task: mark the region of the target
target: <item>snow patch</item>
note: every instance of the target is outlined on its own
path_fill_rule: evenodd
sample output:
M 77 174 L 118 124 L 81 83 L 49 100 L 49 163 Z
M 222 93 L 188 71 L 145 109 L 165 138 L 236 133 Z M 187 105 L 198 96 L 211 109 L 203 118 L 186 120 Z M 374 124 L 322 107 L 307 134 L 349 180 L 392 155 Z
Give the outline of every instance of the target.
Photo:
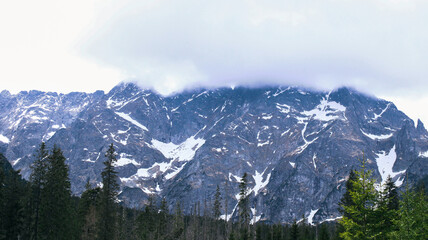
M 88 159 L 81 160 L 84 162 L 96 163 L 95 162 L 97 161 L 94 161 L 88 158 Z
M 376 120 L 383 115 L 386 110 L 388 109 L 391 104 L 392 103 L 388 103 L 386 107 L 383 109 L 379 115 L 378 114 L 374 114 L 374 118 L 373 116 L 372 120 Z
M 363 134 L 373 140 L 382 140 L 387 139 L 391 137 L 392 137 L 393 134 L 392 133 L 387 135 L 378 135 L 370 134 L 365 132 L 361 129 L 360 129 Z
M 23 158 L 19 158 L 13 161 L 12 162 L 12 166 L 14 166 Z
M 428 158 L 428 151 L 424 151 L 426 152 L 421 152 L 419 153 L 419 157 L 421 157 Z
M 116 114 L 125 120 L 129 122 L 146 131 L 148 131 L 148 130 L 145 126 L 141 124 L 137 121 L 130 117 L 130 115 L 125 113 L 119 112 L 115 112 Z
M 376 161 L 378 168 L 378 170 L 381 176 L 382 180 L 382 184 L 385 184 L 388 176 L 392 178 L 396 176 L 405 172 L 405 170 L 404 170 L 397 172 L 393 172 L 393 167 L 396 160 L 396 158 L 395 145 L 394 145 L 389 152 L 383 151 L 382 151 L 378 154 L 377 155 Z
M 267 120 L 271 119 L 273 116 L 270 114 L 266 115 L 264 115 L 263 114 L 262 119 Z
M 286 114 L 290 112 L 291 107 L 289 105 L 285 104 L 276 103 L 276 108 L 280 111 L 278 112 L 284 113 Z
M 0 142 L 6 143 L 6 144 L 10 143 L 9 137 L 8 139 L 6 136 L 5 136 L 1 134 L 0 135 Z
M 266 187 L 266 186 L 269 182 L 271 175 L 271 173 L 269 173 L 266 177 L 264 181 L 263 180 L 263 176 L 267 168 L 261 173 L 260 173 L 256 170 L 254 175 L 253 176 L 255 183 L 255 185 L 252 190 L 255 194 L 256 197 L 259 192 L 259 191 Z
M 317 105 L 314 109 L 307 111 L 302 112 L 302 114 L 317 120 L 324 121 L 330 121 L 339 118 L 338 113 L 343 113 L 344 118 L 346 119 L 345 115 L 344 117 L 344 112 L 346 111 L 346 107 L 334 101 L 328 101 L 328 97 L 322 99 L 319 105 Z
M 316 157 L 316 153 L 314 153 L 312 160 L 315 170 L 317 168 L 316 165 L 315 160 L 317 156 Z
M 121 153 L 119 159 L 116 160 L 118 161 L 114 163 L 114 166 L 117 167 L 124 166 L 129 164 L 133 164 L 135 166 L 140 166 L 140 163 L 136 162 L 134 159 L 128 158 L 132 156 L 130 155 L 125 153 Z
M 313 222 L 313 218 L 319 209 L 315 209 L 317 210 L 311 210 L 311 211 L 308 217 L 308 222 L 310 225 L 314 225 Z
M 205 143 L 205 140 L 201 138 L 196 138 L 193 136 L 184 141 L 183 143 L 177 145 L 171 142 L 169 143 L 164 143 L 154 139 L 152 139 L 151 143 L 151 147 L 161 152 L 166 158 L 171 159 L 176 159 L 179 161 L 188 161 L 192 160 L 195 155 L 196 151 Z

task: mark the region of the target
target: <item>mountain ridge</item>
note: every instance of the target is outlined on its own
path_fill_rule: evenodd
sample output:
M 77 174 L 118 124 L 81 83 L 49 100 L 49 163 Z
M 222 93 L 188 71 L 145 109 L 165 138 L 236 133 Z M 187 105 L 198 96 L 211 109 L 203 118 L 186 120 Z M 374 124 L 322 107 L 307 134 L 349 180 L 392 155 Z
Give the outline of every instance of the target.
M 142 207 L 149 194 L 168 198 L 171 207 L 178 201 L 189 203 L 185 211 L 190 212 L 192 205 L 210 198 L 218 184 L 223 188 L 228 181 L 229 216 L 236 207 L 239 178 L 248 171 L 253 211 L 256 220 L 287 221 L 304 216 L 312 216 L 311 220 L 320 221 L 338 217 L 337 203 L 343 193 L 345 179 L 351 168 L 358 167 L 358 159 L 364 151 L 379 182 L 385 179 L 386 174 L 394 175 L 394 181 L 403 184 L 405 172 L 414 181 L 426 174 L 426 159 L 428 155 L 428 136 L 422 122 L 418 121 L 416 129 L 414 122 L 391 103 L 345 87 L 328 92 L 303 90 L 291 87 L 279 87 L 198 89 L 164 97 L 150 90 L 145 90 L 132 83 L 121 83 L 108 92 L 58 94 L 29 91 L 14 95 L 0 93 L 0 134 L 8 141 L 0 143 L 0 147 L 15 168 L 20 168 L 24 176 L 28 178 L 32 155 L 42 139 L 49 145 L 58 144 L 63 150 L 69 164 L 73 192 L 80 193 L 88 177 L 96 185 L 102 167 L 103 155 L 109 143 L 114 142 L 118 152 L 117 166 L 122 187 L 121 198 L 128 206 Z

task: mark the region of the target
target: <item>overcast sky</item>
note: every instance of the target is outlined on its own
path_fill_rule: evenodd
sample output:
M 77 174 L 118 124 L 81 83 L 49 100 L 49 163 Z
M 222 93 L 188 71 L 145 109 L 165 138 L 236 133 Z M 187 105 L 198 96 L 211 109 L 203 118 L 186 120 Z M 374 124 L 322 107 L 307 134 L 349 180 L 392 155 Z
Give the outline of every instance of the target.
M 394 102 L 400 109 L 414 119 L 421 118 L 428 126 L 428 1 L 419 0 L 265 0 L 261 1 L 241 0 L 230 1 L 176 0 L 113 0 L 35 1 L 0 1 L 0 89 L 7 89 L 12 92 L 34 89 L 59 92 L 109 90 L 122 80 L 135 80 L 143 87 L 149 87 L 166 94 L 197 86 L 214 87 L 218 86 L 274 84 L 294 85 L 326 90 L 342 86 L 349 86 Z

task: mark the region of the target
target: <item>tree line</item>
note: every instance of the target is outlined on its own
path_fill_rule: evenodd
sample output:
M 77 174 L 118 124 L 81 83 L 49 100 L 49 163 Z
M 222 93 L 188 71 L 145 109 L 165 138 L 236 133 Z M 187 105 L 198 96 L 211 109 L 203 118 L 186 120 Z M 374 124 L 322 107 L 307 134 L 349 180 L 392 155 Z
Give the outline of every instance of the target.
M 80 197 L 72 196 L 68 165 L 60 148 L 55 146 L 49 151 L 44 143 L 42 143 L 34 155 L 34 161 L 31 167 L 32 171 L 28 182 L 22 179 L 19 172 L 4 164 L 5 158 L 0 154 L 0 239 L 28 239 L 32 240 L 69 239 L 98 239 L 102 240 L 131 239 L 165 239 L 244 240 L 345 239 L 428 239 L 427 230 L 427 197 L 423 185 L 417 189 L 406 186 L 404 191 L 400 194 L 390 177 L 384 185 L 377 186 L 371 171 L 366 169 L 366 163 L 363 159 L 360 171 L 352 170 L 346 183 L 346 191 L 339 204 L 343 218 L 336 222 L 326 222 L 314 225 L 308 224 L 304 216 L 299 221 L 295 220 L 291 223 L 281 223 L 251 222 L 250 193 L 248 189 L 248 175 L 244 173 L 239 184 L 239 198 L 236 214 L 230 219 L 221 216 L 222 211 L 228 212 L 227 198 L 222 198 L 221 190 L 218 185 L 211 200 L 202 203 L 195 203 L 191 208 L 190 214 L 184 215 L 182 203 L 177 202 L 170 212 L 166 198 L 158 199 L 151 195 L 143 209 L 132 209 L 125 206 L 118 200 L 119 184 L 114 164 L 117 160 L 113 143 L 106 151 L 100 186 L 92 186 L 88 179 L 84 191 Z

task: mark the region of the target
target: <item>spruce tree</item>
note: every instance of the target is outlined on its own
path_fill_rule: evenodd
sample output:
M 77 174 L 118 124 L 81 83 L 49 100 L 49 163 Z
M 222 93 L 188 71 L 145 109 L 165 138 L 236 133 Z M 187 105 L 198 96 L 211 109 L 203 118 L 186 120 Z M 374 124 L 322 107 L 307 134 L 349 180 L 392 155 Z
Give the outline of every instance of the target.
M 72 239 L 73 232 L 72 215 L 73 217 L 71 197 L 71 186 L 68 173 L 68 167 L 65 163 L 66 160 L 60 148 L 54 145 L 52 152 L 47 159 L 47 169 L 43 191 L 40 206 L 40 226 L 41 238 L 46 239 L 55 239 L 59 240 L 66 239 Z
M 19 172 L 9 168 L 5 174 L 3 189 L 4 201 L 2 217 L 4 239 L 20 239 L 23 225 L 23 217 L 22 212 L 23 208 L 22 201 L 22 197 L 24 194 L 24 183 L 21 178 Z
M 117 172 L 114 168 L 114 163 L 117 161 L 114 146 L 115 145 L 111 144 L 108 149 L 105 155 L 107 159 L 104 163 L 105 166 L 101 174 L 102 178 L 102 187 L 100 197 L 100 205 L 98 223 L 98 239 L 103 240 L 108 240 L 116 238 L 117 231 L 116 220 L 117 222 L 116 203 L 117 197 L 119 189 L 119 185 L 117 181 Z
M 350 216 L 344 209 L 343 207 L 345 206 L 349 206 L 353 205 L 352 197 L 351 196 L 350 192 L 353 191 L 354 191 L 353 186 L 353 182 L 357 180 L 357 177 L 354 171 L 355 170 L 351 170 L 347 181 L 345 185 L 346 189 L 344 194 L 340 201 L 339 206 L 339 212 L 344 216 L 349 218 Z
M 97 210 L 100 193 L 101 189 L 99 187 L 93 188 L 90 184 L 88 179 L 85 186 L 85 190 L 82 194 L 79 202 L 78 209 L 78 227 L 80 234 L 80 238 L 83 240 L 89 240 L 97 238 L 96 223 L 97 225 Z
M 395 222 L 394 222 L 397 227 L 397 230 L 391 233 L 392 239 L 404 239 L 409 240 L 424 239 L 428 239 L 428 231 L 427 233 L 428 225 L 428 200 L 427 196 L 424 191 L 417 192 L 410 189 L 408 185 L 406 185 L 406 188 L 402 196 L 398 213 L 399 216 Z
M 34 153 L 35 160 L 30 167 L 32 171 L 30 177 L 31 195 L 30 200 L 31 198 L 31 205 L 32 211 L 31 209 L 33 221 L 32 228 L 32 233 L 34 240 L 39 239 L 39 230 L 40 220 L 39 222 L 40 214 L 40 207 L 42 192 L 46 182 L 47 164 L 47 158 L 49 153 L 44 142 L 42 142 L 39 148 L 35 154 Z
M 383 186 L 381 186 L 381 190 L 378 197 L 375 210 L 376 214 L 376 218 L 378 223 L 377 226 L 377 231 L 379 234 L 378 238 L 383 239 L 387 238 L 394 230 L 395 232 L 395 227 L 393 223 L 397 219 L 398 215 L 399 202 L 398 195 L 395 184 L 390 176 L 388 176 L 387 180 Z
M 4 230 L 5 219 L 4 212 L 5 208 L 4 203 L 5 205 L 4 185 L 5 185 L 4 162 L 3 164 L 5 157 L 0 153 L 0 239 L 4 239 L 5 235 L 5 228 Z
M 175 209 L 174 220 L 174 226 L 173 233 L 174 239 L 178 239 L 181 237 L 184 230 L 184 226 L 183 215 L 180 202 L 178 201 L 177 201 Z
M 164 239 L 164 235 L 165 237 L 167 234 L 167 217 L 169 213 L 168 210 L 167 202 L 165 198 L 162 198 L 160 206 L 160 210 L 158 220 L 157 234 L 157 238 L 155 239 Z
M 238 205 L 239 210 L 240 232 L 241 233 L 240 238 L 241 240 L 245 240 L 249 239 L 249 228 L 250 218 L 249 199 L 248 192 L 247 185 L 248 187 L 247 173 L 244 173 L 240 183 L 239 186 L 240 191 L 239 195 L 240 197 Z
M 299 230 L 298 225 L 296 221 L 296 218 L 295 220 L 294 218 L 293 223 L 290 230 L 290 236 L 291 240 L 297 240 L 299 235 Z
M 375 238 L 380 234 L 376 231 L 378 222 L 376 218 L 375 209 L 378 195 L 374 185 L 375 181 L 371 176 L 372 175 L 372 171 L 366 169 L 366 165 L 367 161 L 363 158 L 361 168 L 361 170 L 356 172 L 356 180 L 351 181 L 352 187 L 350 193 L 352 204 L 347 206 L 345 205 L 340 205 L 344 210 L 344 217 L 339 222 L 345 230 L 340 236 L 345 239 L 366 239 Z
M 219 219 L 219 218 L 221 214 L 221 200 L 222 200 L 219 186 L 217 185 L 216 191 L 214 197 L 214 202 L 213 213 L 214 219 Z

